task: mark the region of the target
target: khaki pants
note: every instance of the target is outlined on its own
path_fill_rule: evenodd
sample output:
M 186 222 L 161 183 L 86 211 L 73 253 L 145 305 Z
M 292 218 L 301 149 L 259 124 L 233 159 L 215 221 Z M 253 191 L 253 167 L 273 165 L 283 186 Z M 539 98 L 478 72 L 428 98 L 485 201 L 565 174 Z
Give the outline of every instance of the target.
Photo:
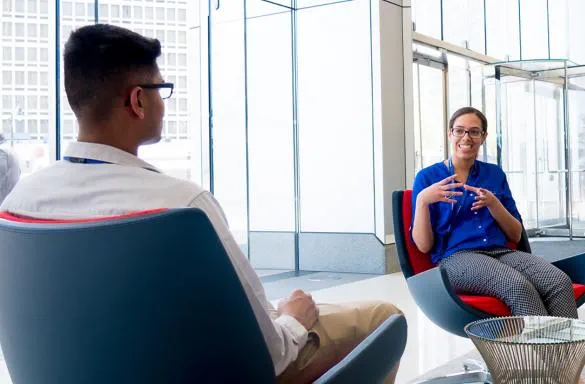
M 401 313 L 399 309 L 389 303 L 376 301 L 341 304 L 318 304 L 319 310 L 319 319 L 315 326 L 309 331 L 309 337 L 307 343 L 299 353 L 297 358 L 277 379 L 277 383 L 311 383 L 340 361 L 383 322 L 391 315 Z M 398 363 L 385 379 L 384 383 L 393 383 L 398 369 Z

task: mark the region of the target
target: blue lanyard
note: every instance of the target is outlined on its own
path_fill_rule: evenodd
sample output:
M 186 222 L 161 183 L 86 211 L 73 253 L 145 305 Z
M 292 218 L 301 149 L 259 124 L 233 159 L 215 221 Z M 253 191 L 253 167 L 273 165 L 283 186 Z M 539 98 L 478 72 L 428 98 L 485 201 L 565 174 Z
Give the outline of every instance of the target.
M 464 188 L 463 195 L 460 202 L 458 203 L 453 203 L 451 205 L 451 214 L 449 218 L 449 224 L 458 215 L 461 209 L 464 204 L 467 197 L 467 190 L 465 189 Z M 453 163 L 451 158 L 449 158 L 448 163 L 449 167 L 449 172 L 451 176 L 455 174 Z M 453 178 L 450 183 L 454 184 L 456 182 Z M 457 209 L 455 209 L 455 204 L 457 204 Z M 454 199 L 454 196 L 450 197 Z
M 87 158 L 74 157 L 70 156 L 65 156 L 64 155 L 63 160 L 73 163 L 82 164 L 114 164 L 114 163 L 106 161 Z M 143 169 L 154 172 L 159 173 L 159 171 L 151 168 L 143 167 L 142 166 Z

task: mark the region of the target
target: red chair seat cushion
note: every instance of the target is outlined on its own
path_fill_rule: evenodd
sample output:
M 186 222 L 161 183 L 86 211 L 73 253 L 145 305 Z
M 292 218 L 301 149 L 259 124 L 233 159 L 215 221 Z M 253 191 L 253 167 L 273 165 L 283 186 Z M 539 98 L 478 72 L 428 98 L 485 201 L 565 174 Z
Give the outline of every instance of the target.
M 0 219 L 16 222 L 36 224 L 65 224 L 82 223 L 102 221 L 124 218 L 128 218 L 162 212 L 168 210 L 167 208 L 159 208 L 144 211 L 132 212 L 127 214 L 104 217 L 77 219 L 60 220 L 46 219 L 37 219 L 29 217 L 18 216 L 5 211 L 0 211 Z
M 495 297 L 464 294 L 461 294 L 457 296 L 465 303 L 470 306 L 483 312 L 485 312 L 495 316 L 508 316 L 512 315 L 510 309 L 501 301 Z M 573 283 L 574 298 L 576 299 L 580 298 L 585 292 L 585 285 Z

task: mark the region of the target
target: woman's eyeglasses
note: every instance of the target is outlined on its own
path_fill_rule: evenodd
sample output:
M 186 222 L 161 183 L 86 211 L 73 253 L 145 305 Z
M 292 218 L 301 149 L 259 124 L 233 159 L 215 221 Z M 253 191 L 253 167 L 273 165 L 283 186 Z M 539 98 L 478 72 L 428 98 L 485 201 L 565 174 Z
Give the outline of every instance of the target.
M 472 138 L 474 139 L 482 137 L 484 133 L 483 129 L 477 128 L 472 128 L 468 130 L 458 127 L 453 127 L 455 128 L 451 128 L 452 135 L 455 137 L 459 138 L 464 137 L 466 133 L 467 134 Z

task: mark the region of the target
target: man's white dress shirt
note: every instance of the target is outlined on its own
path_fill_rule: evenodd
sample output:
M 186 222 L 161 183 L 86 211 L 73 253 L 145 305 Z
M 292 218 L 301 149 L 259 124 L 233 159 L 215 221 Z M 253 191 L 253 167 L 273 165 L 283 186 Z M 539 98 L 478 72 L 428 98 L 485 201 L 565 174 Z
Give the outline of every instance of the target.
M 17 157 L 11 151 L 4 149 L 0 149 L 0 202 L 2 202 L 6 196 L 7 196 L 17 183 L 19 181 L 21 172 Z
M 207 214 L 222 242 L 236 270 L 252 306 L 266 342 L 278 376 L 295 359 L 307 340 L 307 330 L 294 318 L 287 315 L 279 316 L 267 298 L 260 280 L 230 232 L 222 210 L 212 195 L 194 183 L 160 173 L 155 167 L 131 154 L 116 148 L 99 144 L 76 142 L 69 145 L 65 156 L 103 161 L 108 163 L 88 164 L 76 163 L 63 160 L 38 171 L 22 180 L 12 191 L 0 206 L 0 210 L 35 218 L 58 219 L 74 219 L 103 217 L 159 208 L 172 208 L 191 207 L 200 209 Z

